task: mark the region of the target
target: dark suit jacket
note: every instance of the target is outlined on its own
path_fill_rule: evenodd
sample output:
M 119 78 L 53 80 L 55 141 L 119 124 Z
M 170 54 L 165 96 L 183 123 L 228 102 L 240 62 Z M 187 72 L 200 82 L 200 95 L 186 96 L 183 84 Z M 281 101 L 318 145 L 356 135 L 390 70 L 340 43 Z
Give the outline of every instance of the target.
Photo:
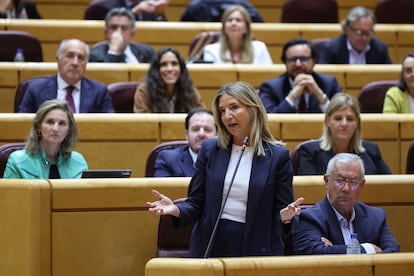
M 285 98 L 289 93 L 292 88 L 289 82 L 289 77 L 286 72 L 277 78 L 269 80 L 261 84 L 259 95 L 268 113 L 296 113 L 297 111 L 296 107 L 292 107 Z M 312 75 L 319 87 L 327 96 L 330 100 L 336 93 L 341 92 L 341 90 L 335 77 L 330 76 L 313 72 Z M 310 96 L 307 112 L 310 113 L 319 113 L 323 111 L 319 107 L 319 102 L 315 96 Z
M 282 225 L 280 221 L 279 211 L 293 201 L 292 181 L 293 173 L 288 150 L 280 146 L 265 144 L 266 156 L 254 156 L 252 165 L 247 204 L 246 222 L 244 227 L 243 256 L 278 255 L 284 255 L 284 247 L 281 235 L 282 231 Z M 192 178 L 190 183 L 187 200 L 178 206 L 180 213 L 179 225 L 185 225 L 198 220 L 193 230 L 190 245 L 190 257 L 202 257 L 206 248 L 221 206 L 224 181 L 232 149 L 224 149 L 217 146 L 216 138 L 205 140 L 199 152 L 196 164 L 196 172 Z
M 181 17 L 180 21 L 187 21 L 210 22 L 220 22 L 222 13 L 231 5 L 241 5 L 245 7 L 248 12 L 251 18 L 251 22 L 264 22 L 262 17 L 254 6 L 249 1 L 245 0 L 192 0 L 190 4 L 189 3 Z
M 109 43 L 105 43 L 91 49 L 89 58 L 89 62 L 124 62 L 122 55 L 112 55 L 107 53 L 109 47 Z M 150 46 L 146 44 L 136 43 L 131 43 L 130 46 L 131 50 L 136 57 L 140 63 L 150 63 L 155 54 L 155 50 Z
M 182 146 L 172 149 L 164 150 L 159 153 L 155 162 L 155 168 L 154 177 L 192 177 L 195 172 L 195 168 L 193 164 L 193 160 L 189 152 L 189 146 Z
M 93 12 L 88 14 L 88 19 L 91 20 L 104 20 L 106 16 L 106 15 L 111 9 L 120 7 L 124 7 L 129 9 L 133 9 L 131 7 L 127 7 L 127 6 L 124 0 L 108 0 L 110 1 L 105 1 L 98 3 L 96 3 L 94 7 Z M 166 20 L 165 16 L 158 17 L 153 13 L 144 13 L 140 15 L 135 15 L 135 19 L 138 21 L 149 21 L 162 20 Z
M 114 113 L 115 111 L 112 104 L 112 100 L 105 85 L 99 82 L 98 82 L 85 77 L 81 79 L 80 106 L 79 113 Z M 19 113 L 35 113 L 39 107 L 44 101 L 57 98 L 57 74 L 48 78 L 29 83 L 21 104 L 19 108 Z
M 319 57 L 318 63 L 323 64 L 349 64 L 349 53 L 346 44 L 347 37 L 344 34 L 340 36 L 331 40 L 323 46 L 320 52 Z M 388 52 L 387 45 L 383 42 L 376 38 L 372 38 L 370 44 L 371 49 L 366 53 L 366 64 L 391 64 L 392 62 Z
M 298 156 L 299 162 L 297 175 L 323 175 L 325 174 L 328 162 L 334 155 L 333 150 L 325 151 L 320 149 L 319 140 L 315 140 L 304 144 L 298 149 Z M 358 154 L 364 162 L 365 170 L 365 174 L 390 174 L 391 172 L 388 166 L 382 158 L 380 150 L 377 144 L 369 141 L 362 141 L 362 144 L 367 151 Z
M 346 247 L 337 217 L 326 196 L 324 200 L 316 204 L 311 208 L 305 209 L 299 217 L 295 217 L 292 227 L 293 243 L 293 249 L 296 254 L 346 254 Z M 354 232 L 358 233 L 359 243 L 372 243 L 378 246 L 385 252 L 400 252 L 400 247 L 391 232 L 386 222 L 386 214 L 383 209 L 372 207 L 360 202 L 356 202 L 355 207 L 355 219 L 353 222 Z M 333 243 L 333 246 L 325 246 L 321 241 L 321 237 L 325 237 Z M 361 248 L 361 252 L 366 253 L 365 249 Z

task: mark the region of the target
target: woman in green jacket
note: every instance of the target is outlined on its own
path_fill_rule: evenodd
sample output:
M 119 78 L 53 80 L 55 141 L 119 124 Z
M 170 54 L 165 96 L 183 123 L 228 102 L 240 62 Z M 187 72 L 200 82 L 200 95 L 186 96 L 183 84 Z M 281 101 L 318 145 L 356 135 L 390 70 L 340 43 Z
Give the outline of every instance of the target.
M 44 102 L 39 108 L 35 116 L 32 127 L 26 141 L 24 149 L 15 151 L 9 156 L 3 178 L 45 179 L 68 178 L 80 178 L 83 171 L 88 168 L 87 163 L 84 158 L 80 153 L 73 151 L 78 139 L 78 129 L 73 114 L 66 101 L 63 100 L 53 99 Z
M 383 113 L 414 113 L 414 52 L 411 52 L 404 57 L 401 71 L 400 80 L 397 86 L 392 87 L 388 89 L 384 102 Z

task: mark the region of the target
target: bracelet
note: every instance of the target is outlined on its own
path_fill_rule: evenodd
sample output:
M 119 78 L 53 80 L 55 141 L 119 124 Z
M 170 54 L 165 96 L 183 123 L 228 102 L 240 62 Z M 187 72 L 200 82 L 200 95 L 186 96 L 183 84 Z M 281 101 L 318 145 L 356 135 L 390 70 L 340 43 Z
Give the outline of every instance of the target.
M 284 224 L 290 224 L 291 222 L 291 220 L 282 220 L 280 221 Z

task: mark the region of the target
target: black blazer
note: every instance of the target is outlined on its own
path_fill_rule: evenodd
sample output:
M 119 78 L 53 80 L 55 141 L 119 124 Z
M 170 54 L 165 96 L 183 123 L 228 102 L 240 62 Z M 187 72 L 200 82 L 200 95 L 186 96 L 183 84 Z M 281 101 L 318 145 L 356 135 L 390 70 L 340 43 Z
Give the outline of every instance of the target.
M 323 175 L 325 174 L 328 162 L 334 155 L 333 150 L 325 151 L 320 148 L 320 139 L 303 144 L 298 150 L 298 159 L 299 161 L 297 173 L 299 175 Z M 364 163 L 365 169 L 365 174 L 391 174 L 390 169 L 382 158 L 380 150 L 377 144 L 369 141 L 361 141 L 366 151 L 358 154 Z
M 90 50 L 89 62 L 123 62 L 122 55 L 112 55 L 107 53 L 109 48 L 109 43 L 105 43 Z M 155 50 L 150 46 L 146 44 L 138 43 L 131 43 L 130 46 L 131 50 L 136 57 L 140 63 L 150 63 L 155 54 Z
M 333 39 L 324 45 L 320 51 L 318 63 L 323 64 L 349 64 L 349 54 L 346 43 L 347 38 L 345 34 Z M 370 44 L 370 50 L 366 54 L 366 64 L 391 64 L 392 62 L 390 57 L 388 51 L 386 44 L 380 40 L 376 38 L 372 38 Z

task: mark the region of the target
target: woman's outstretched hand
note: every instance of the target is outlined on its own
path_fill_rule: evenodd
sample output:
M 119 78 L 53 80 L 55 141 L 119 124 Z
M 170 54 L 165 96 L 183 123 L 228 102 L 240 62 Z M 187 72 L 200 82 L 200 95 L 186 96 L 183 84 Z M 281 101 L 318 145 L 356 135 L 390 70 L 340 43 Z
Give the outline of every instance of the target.
M 280 218 L 283 223 L 290 223 L 295 215 L 300 215 L 301 210 L 299 206 L 304 200 L 304 198 L 303 197 L 299 197 L 297 200 L 291 203 L 280 211 Z
M 162 194 L 156 190 L 152 190 L 152 194 L 159 200 L 152 202 L 146 202 L 149 207 L 149 211 L 159 215 L 172 215 L 176 217 L 180 217 L 180 212 L 178 208 L 170 198 Z

